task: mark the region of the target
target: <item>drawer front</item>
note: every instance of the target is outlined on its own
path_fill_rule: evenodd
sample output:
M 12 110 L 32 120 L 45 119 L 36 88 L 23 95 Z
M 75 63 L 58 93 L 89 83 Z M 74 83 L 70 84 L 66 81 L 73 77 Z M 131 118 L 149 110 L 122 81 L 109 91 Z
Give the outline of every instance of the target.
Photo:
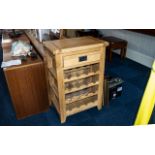
M 83 64 L 91 62 L 98 61 L 100 60 L 100 52 L 90 52 L 92 53 L 79 54 L 75 55 L 67 56 L 64 57 L 64 68 L 67 67 L 77 66 Z

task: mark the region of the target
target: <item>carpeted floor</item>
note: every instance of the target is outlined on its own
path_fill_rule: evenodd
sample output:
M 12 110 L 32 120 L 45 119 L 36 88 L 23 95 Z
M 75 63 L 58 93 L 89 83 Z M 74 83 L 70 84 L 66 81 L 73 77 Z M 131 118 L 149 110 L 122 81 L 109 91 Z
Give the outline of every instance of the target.
M 60 122 L 59 117 L 54 107 L 52 107 L 46 112 L 26 118 L 21 120 L 17 120 L 15 116 L 15 112 L 11 102 L 4 76 L 2 68 L 0 71 L 0 125 L 11 126 L 41 126 L 62 125 L 93 126 L 93 125 L 100 126 L 122 126 L 133 125 L 138 108 L 150 73 L 150 69 L 128 59 L 123 60 L 125 61 L 120 61 L 120 57 L 115 53 L 112 63 L 106 62 L 106 75 L 116 76 L 120 77 L 125 81 L 123 85 L 123 91 L 122 96 L 116 99 L 111 101 L 109 106 L 104 106 L 100 112 L 95 108 L 77 114 L 72 116 L 68 117 L 66 123 L 62 124 Z M 2 50 L 0 46 L 0 65 L 2 60 Z M 150 123 L 154 123 L 151 120 Z

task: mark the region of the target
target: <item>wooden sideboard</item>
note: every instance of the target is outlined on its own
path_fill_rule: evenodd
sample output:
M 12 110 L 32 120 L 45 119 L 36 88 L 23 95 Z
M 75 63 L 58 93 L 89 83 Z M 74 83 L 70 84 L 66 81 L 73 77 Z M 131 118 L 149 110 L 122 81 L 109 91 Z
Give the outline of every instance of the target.
M 40 56 L 38 55 L 37 59 L 33 59 L 29 57 L 28 57 L 26 61 L 23 61 L 21 65 L 8 67 L 3 69 L 12 101 L 13 104 L 16 112 L 16 117 L 19 119 L 48 110 L 49 106 L 48 98 L 47 95 L 47 91 L 45 74 L 44 63 Z M 29 43 L 30 42 L 26 35 L 23 35 L 17 38 L 13 39 L 9 38 L 7 34 L 3 34 L 2 46 L 3 50 L 3 61 L 7 61 L 15 59 L 19 59 L 19 57 L 12 57 L 10 51 L 12 42 L 19 40 L 25 41 Z

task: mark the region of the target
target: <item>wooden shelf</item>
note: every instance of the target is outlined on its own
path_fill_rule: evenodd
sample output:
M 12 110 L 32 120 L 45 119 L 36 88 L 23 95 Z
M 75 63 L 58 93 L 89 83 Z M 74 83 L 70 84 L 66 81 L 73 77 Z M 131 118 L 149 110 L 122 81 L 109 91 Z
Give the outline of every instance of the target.
M 66 104 L 70 104 L 74 102 L 82 100 L 96 95 L 99 93 L 97 92 L 93 93 L 89 93 L 88 95 L 83 95 L 79 98 L 75 99 L 71 101 L 67 101 L 66 99 Z
M 87 85 L 82 85 L 82 86 L 78 88 L 74 88 L 70 90 L 65 90 L 65 94 L 72 93 L 80 90 L 94 86 L 99 84 L 99 82 L 95 82 L 97 83 L 90 83 Z
M 74 77 L 70 79 L 65 79 L 64 81 L 65 83 L 70 82 L 77 80 L 82 79 L 96 75 L 100 74 L 99 73 L 99 71 L 98 71 L 95 73 L 93 72 L 86 75 L 82 75 L 78 77 Z
M 67 116 L 69 116 L 79 112 L 85 111 L 86 110 L 97 106 L 97 101 L 93 102 L 91 102 L 87 104 L 84 104 L 79 107 L 76 107 L 71 110 L 67 110 L 66 112 Z

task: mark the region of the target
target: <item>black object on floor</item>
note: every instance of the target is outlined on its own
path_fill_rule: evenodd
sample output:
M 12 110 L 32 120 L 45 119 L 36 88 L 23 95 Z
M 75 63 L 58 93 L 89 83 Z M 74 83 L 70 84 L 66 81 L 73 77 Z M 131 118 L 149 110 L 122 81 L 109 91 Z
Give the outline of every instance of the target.
M 105 105 L 109 105 L 109 103 L 112 99 L 116 99 L 116 98 L 121 96 L 123 89 L 123 82 L 124 82 L 121 78 L 117 77 L 105 76 L 104 85 L 104 103 Z
M 123 82 L 124 80 L 123 87 L 124 91 L 123 91 L 121 96 L 114 100 L 110 101 L 109 106 L 104 106 L 100 112 L 95 108 L 82 112 L 72 116 L 68 117 L 66 123 L 62 124 L 61 125 L 59 117 L 54 107 L 51 107 L 48 112 L 46 112 L 36 115 L 31 116 L 21 120 L 17 120 L 15 116 L 15 112 L 13 107 L 11 101 L 2 68 L 0 71 L 0 125 L 11 126 L 15 126 L 19 125 L 24 126 L 31 126 L 64 125 L 90 126 L 96 125 L 100 126 L 107 125 L 111 126 L 114 125 L 120 126 L 125 125 L 133 125 L 144 91 L 148 78 L 150 74 L 150 69 L 128 59 L 126 59 L 123 61 L 120 60 L 119 55 L 114 54 L 113 61 L 112 63 L 106 62 L 106 75 L 109 75 L 122 78 Z M 2 61 L 2 50 L 0 46 L 0 65 Z

